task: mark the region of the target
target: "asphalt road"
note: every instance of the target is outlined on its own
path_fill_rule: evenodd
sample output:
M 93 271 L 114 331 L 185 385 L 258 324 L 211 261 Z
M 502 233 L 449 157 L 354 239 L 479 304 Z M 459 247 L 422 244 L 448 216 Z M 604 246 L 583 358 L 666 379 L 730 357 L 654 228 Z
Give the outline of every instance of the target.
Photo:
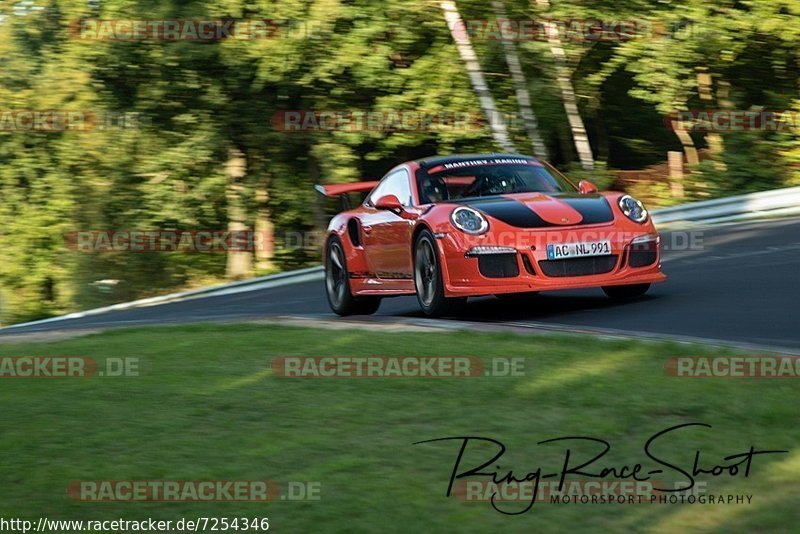
M 590 328 L 645 332 L 673 336 L 688 336 L 775 347 L 800 348 L 800 328 L 797 311 L 800 298 L 800 219 L 785 219 L 716 226 L 693 230 L 702 245 L 696 250 L 679 250 L 685 234 L 665 233 L 664 238 L 668 248 L 663 255 L 663 268 L 669 280 L 653 287 L 646 297 L 633 301 L 621 303 L 609 300 L 599 289 L 556 292 L 537 295 L 523 302 L 510 303 L 491 297 L 471 299 L 455 321 L 493 322 L 520 325 L 540 323 L 580 328 Z M 88 329 L 102 327 L 248 319 L 290 315 L 336 318 L 329 310 L 321 281 L 222 296 L 205 298 L 112 312 L 86 317 L 0 330 L 0 335 L 72 329 Z M 369 320 L 387 321 L 392 317 L 423 318 L 414 297 L 385 299 L 378 313 Z

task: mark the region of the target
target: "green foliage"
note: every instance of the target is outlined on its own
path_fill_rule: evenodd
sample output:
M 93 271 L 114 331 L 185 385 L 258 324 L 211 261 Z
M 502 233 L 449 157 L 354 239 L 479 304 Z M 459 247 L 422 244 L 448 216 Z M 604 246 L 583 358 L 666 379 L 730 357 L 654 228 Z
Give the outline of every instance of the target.
M 576 184 L 582 180 L 586 180 L 594 184 L 600 190 L 606 190 L 610 188 L 616 177 L 606 166 L 604 161 L 596 162 L 595 168 L 590 171 L 584 170 L 579 163 L 574 162 L 567 166 L 563 172 Z
M 266 213 L 274 229 L 277 244 L 271 263 L 256 266 L 260 273 L 317 263 L 319 249 L 288 245 L 280 236 L 319 231 L 338 207 L 319 199 L 312 185 L 378 178 L 397 162 L 433 154 L 495 150 L 488 128 L 415 130 L 368 129 L 286 132 L 272 126 L 272 117 L 284 110 L 463 112 L 479 115 L 480 106 L 438 3 L 401 0 L 356 3 L 339 0 L 219 0 L 215 1 L 35 0 L 35 9 L 20 10 L 3 3 L 0 12 L 0 110 L 68 109 L 137 117 L 136 128 L 98 128 L 83 132 L 0 131 L 0 210 L 4 223 L 0 236 L 0 321 L 31 319 L 226 278 L 225 254 L 85 254 L 68 249 L 63 236 L 76 230 L 177 229 L 226 229 L 240 204 L 249 229 Z M 679 139 L 663 124 L 663 114 L 690 108 L 798 109 L 800 69 L 797 52 L 800 6 L 795 2 L 738 1 L 665 3 L 646 0 L 607 2 L 552 1 L 545 10 L 540 2 L 505 1 L 509 18 L 647 20 L 668 32 L 619 42 L 563 41 L 577 100 L 598 164 L 591 176 L 579 171 L 549 43 L 537 40 L 515 42 L 541 132 L 554 163 L 603 187 L 611 182 L 612 169 L 636 169 L 665 161 L 667 150 L 681 150 Z M 800 139 L 795 131 L 724 134 L 721 147 L 686 178 L 688 198 L 703 198 L 800 183 Z M 79 19 L 224 19 L 269 19 L 283 24 L 278 35 L 263 40 L 227 39 L 212 43 L 149 41 L 80 40 L 70 36 L 69 25 Z M 473 46 L 500 111 L 508 115 L 511 139 L 520 152 L 531 152 L 531 142 L 518 116 L 517 99 L 501 41 L 473 36 Z M 493 21 L 496 15 L 490 2 L 463 0 L 457 3 L 464 19 Z M 226 171 L 232 153 L 244 154 L 246 175 L 234 184 Z M 674 201 L 665 183 L 641 191 L 643 197 Z M 697 72 L 711 75 L 711 99 L 701 98 Z M 708 144 L 704 133 L 692 134 L 698 149 Z
M 791 183 L 787 179 L 789 170 L 784 158 L 777 157 L 774 136 L 763 135 L 753 132 L 741 132 L 724 135 L 726 150 L 719 158 L 703 161 L 692 170 L 690 186 L 702 187 L 701 191 L 695 191 L 694 198 L 720 197 L 785 187 Z

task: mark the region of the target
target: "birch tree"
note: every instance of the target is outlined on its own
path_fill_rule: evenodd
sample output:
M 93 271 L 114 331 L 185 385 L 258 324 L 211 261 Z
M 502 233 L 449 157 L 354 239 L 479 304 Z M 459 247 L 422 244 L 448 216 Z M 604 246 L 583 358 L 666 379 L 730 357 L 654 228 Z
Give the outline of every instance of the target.
M 505 57 L 514 85 L 519 112 L 526 132 L 531 140 L 533 153 L 538 157 L 548 159 L 547 149 L 540 132 L 537 119 L 532 109 L 527 81 L 524 74 L 516 48 L 513 41 L 509 39 L 502 39 Z M 493 0 L 492 4 L 498 23 L 508 18 L 503 0 Z
M 558 30 L 557 24 L 551 21 L 545 21 L 544 25 L 550 50 L 555 63 L 557 83 L 561 92 L 563 103 L 577 153 L 582 166 L 586 170 L 592 170 L 594 166 L 593 155 L 584 124 L 578 109 L 576 96 L 571 79 L 571 75 L 563 45 Z M 550 7 L 549 0 L 535 0 L 542 12 L 546 12 Z
M 445 0 L 440 3 L 441 8 L 460 56 L 464 63 L 474 90 L 479 100 L 483 112 L 487 117 L 495 143 L 500 146 L 503 150 L 512 152 L 516 151 L 510 139 L 506 123 L 497 107 L 473 48 L 465 25 L 459 13 L 455 1 Z

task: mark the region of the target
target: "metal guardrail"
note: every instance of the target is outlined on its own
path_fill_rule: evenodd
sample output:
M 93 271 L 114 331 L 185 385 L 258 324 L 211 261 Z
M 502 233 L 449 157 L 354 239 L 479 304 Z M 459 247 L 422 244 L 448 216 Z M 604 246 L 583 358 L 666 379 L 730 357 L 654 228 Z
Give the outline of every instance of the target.
M 653 220 L 658 224 L 681 222 L 700 222 L 707 223 L 722 222 L 737 219 L 747 219 L 766 216 L 780 216 L 800 214 L 800 187 L 792 187 L 705 201 L 696 202 L 652 211 Z
M 322 265 L 303 269 L 214 286 L 131 301 L 83 311 L 71 313 L 67 315 L 12 325 L 1 329 L 5 332 L 17 328 L 45 324 L 53 322 L 80 318 L 110 312 L 192 299 L 219 296 L 270 288 L 323 279 L 324 271 Z
M 800 214 L 800 186 L 687 204 L 654 210 L 650 213 L 657 224 L 684 222 L 689 223 L 710 223 L 768 216 L 780 216 Z M 322 265 L 298 270 L 194 290 L 153 297 L 69 314 L 62 316 L 9 326 L 1 330 L 8 331 L 15 328 L 84 317 L 113 311 L 206 297 L 211 297 L 295 284 L 323 279 L 324 274 Z

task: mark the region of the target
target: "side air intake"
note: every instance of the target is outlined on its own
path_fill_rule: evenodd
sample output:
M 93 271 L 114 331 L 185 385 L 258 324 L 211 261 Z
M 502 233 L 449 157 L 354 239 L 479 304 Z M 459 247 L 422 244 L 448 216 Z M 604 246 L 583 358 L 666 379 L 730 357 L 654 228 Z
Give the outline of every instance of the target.
M 361 246 L 361 237 L 359 225 L 359 221 L 355 218 L 351 218 L 347 224 L 347 229 L 348 233 L 351 243 L 355 246 Z

